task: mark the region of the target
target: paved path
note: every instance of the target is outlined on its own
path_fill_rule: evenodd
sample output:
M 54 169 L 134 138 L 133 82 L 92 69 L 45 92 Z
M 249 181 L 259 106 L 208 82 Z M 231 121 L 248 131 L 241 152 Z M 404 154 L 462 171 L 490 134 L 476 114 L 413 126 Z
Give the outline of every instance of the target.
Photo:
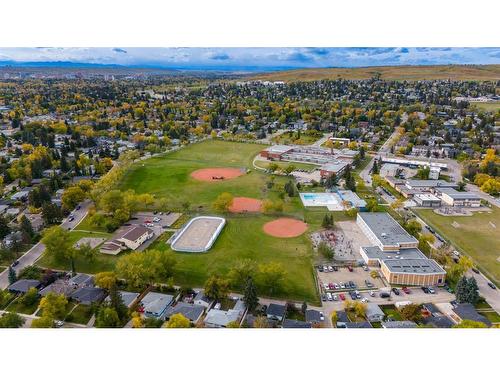
M 17 273 L 26 267 L 34 264 L 42 255 L 46 247 L 40 242 L 38 242 L 24 254 L 19 258 L 19 264 L 13 268 Z M 72 230 L 85 218 L 92 203 L 91 201 L 84 201 L 80 206 L 82 207 L 78 210 L 74 210 L 72 213 L 75 219 L 71 222 L 66 218 L 60 225 L 63 229 Z M 8 278 L 8 267 L 0 274 L 0 289 L 4 289 L 8 287 L 9 283 Z
M 328 140 L 331 135 L 332 134 L 328 133 L 324 135 L 323 136 L 323 137 L 313 143 L 311 146 L 315 147 L 319 147 Z

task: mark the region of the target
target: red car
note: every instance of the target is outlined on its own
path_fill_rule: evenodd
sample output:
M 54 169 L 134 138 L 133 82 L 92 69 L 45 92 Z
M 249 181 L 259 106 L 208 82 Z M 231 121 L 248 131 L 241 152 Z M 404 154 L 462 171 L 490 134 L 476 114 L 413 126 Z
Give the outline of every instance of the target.
M 344 294 L 340 293 L 342 294 L 339 294 L 339 298 L 343 301 L 345 300 L 345 298 Z
M 329 289 L 333 289 L 331 290 L 335 289 L 335 287 L 333 283 L 329 283 Z
M 402 287 L 402 289 L 405 294 L 409 294 L 411 293 L 410 289 L 409 289 L 406 287 Z
M 349 272 L 353 272 L 353 268 L 349 265 L 347 267 L 349 271 Z

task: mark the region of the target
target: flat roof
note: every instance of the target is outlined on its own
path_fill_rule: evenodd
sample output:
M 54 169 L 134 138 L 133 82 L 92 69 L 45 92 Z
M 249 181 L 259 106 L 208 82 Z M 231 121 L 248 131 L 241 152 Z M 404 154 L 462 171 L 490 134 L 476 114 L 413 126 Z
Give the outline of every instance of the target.
M 282 145 L 274 145 L 265 149 L 265 151 L 271 152 L 274 153 L 285 153 L 293 149 L 293 147 L 292 146 Z
M 380 247 L 376 246 L 369 246 L 367 247 L 361 247 L 361 251 L 370 259 L 388 260 L 389 259 L 426 259 L 425 255 L 418 249 L 416 248 L 401 249 L 398 251 L 383 251 Z
M 445 270 L 434 260 L 425 258 L 426 259 L 388 259 L 382 260 L 382 263 L 386 265 L 390 272 L 399 273 L 426 274 L 446 274 Z
M 445 194 L 454 199 L 475 199 L 480 200 L 480 198 L 477 194 L 470 192 L 461 192 L 456 190 L 452 188 L 440 188 L 442 189 L 438 189 L 440 193 Z
M 409 234 L 404 228 L 387 213 L 377 212 L 360 212 L 358 214 L 377 238 L 383 245 L 397 245 L 407 243 L 418 243 L 417 239 Z
M 407 184 L 410 188 L 427 187 L 432 187 L 436 188 L 440 187 L 445 188 L 450 188 L 457 187 L 459 186 L 455 183 L 441 180 L 414 180 L 408 179 L 410 180 L 406 180 L 406 186 Z
M 415 194 L 414 197 L 418 198 L 423 201 L 435 201 L 439 202 L 440 200 L 439 198 L 432 194 L 428 193 L 424 194 Z
M 337 161 L 333 161 L 329 162 L 326 164 L 321 166 L 320 169 L 323 170 L 330 172 L 338 172 L 345 168 L 348 164 L 348 163 L 338 160 Z

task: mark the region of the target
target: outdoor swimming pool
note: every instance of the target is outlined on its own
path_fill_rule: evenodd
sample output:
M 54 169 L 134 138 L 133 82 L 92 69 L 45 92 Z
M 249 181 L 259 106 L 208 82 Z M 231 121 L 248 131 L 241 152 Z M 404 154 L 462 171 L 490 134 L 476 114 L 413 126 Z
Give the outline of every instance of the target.
M 303 203 L 306 207 L 320 206 L 339 205 L 340 203 L 340 199 L 336 193 L 301 193 L 300 196 Z

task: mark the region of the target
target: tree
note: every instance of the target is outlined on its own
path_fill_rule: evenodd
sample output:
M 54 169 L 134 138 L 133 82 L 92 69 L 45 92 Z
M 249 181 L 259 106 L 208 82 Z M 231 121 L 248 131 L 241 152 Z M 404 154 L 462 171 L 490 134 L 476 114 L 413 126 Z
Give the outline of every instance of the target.
M 419 305 L 415 304 L 409 304 L 402 307 L 399 312 L 403 320 L 408 320 L 418 322 L 422 319 L 421 311 L 421 307 Z
M 126 280 L 135 287 L 142 287 L 147 285 L 151 285 L 157 282 L 167 282 L 173 275 L 176 262 L 175 258 L 166 252 L 154 249 L 146 252 L 134 253 L 129 254 L 120 258 L 117 263 L 115 269 L 117 276 Z
M 259 265 L 259 274 L 263 284 L 264 288 L 268 290 L 271 295 L 278 290 L 282 286 L 282 282 L 283 282 L 286 275 L 286 271 L 280 263 L 272 262 L 268 263 Z
M 333 260 L 335 253 L 334 251 L 326 242 L 322 241 L 318 244 L 318 252 L 326 259 L 331 261 L 332 260 Z
M 20 223 L 20 229 L 23 234 L 23 238 L 27 239 L 27 242 L 31 242 L 33 239 L 35 235 L 35 233 L 31 224 L 31 223 L 25 215 L 24 214 L 21 218 Z
M 5 313 L 4 315 L 0 317 L 0 328 L 18 328 L 22 327 L 25 322 L 25 319 L 16 313 Z
M 269 328 L 269 324 L 268 320 L 266 316 L 260 316 L 255 318 L 253 325 L 254 328 Z
M 152 318 L 147 318 L 143 320 L 143 324 L 144 328 L 161 328 L 164 323 L 164 321 L 160 319 Z
M 249 311 L 253 311 L 257 306 L 259 300 L 257 294 L 257 290 L 252 277 L 251 276 L 247 278 L 245 287 L 244 292 L 243 300 L 245 304 L 245 305 Z
M 169 320 L 164 326 L 164 327 L 169 328 L 190 328 L 191 326 L 190 320 L 180 313 L 176 313 L 178 314 L 173 314 L 169 319 Z
M 462 320 L 462 322 L 454 326 L 453 328 L 488 328 L 486 324 L 482 322 L 478 322 L 469 320 Z
M 38 319 L 33 320 L 31 326 L 31 328 L 54 328 L 55 326 L 54 321 L 51 317 L 47 316 L 45 316 Z
M 92 246 L 88 243 L 83 243 L 85 244 L 80 245 L 78 249 L 75 251 L 78 251 L 88 263 L 92 264 L 96 261 L 98 254 L 99 256 L 99 251 L 97 247 L 96 248 L 92 248 Z
M 248 278 L 253 278 L 257 272 L 257 266 L 254 260 L 248 259 L 241 259 L 243 260 L 238 260 L 236 264 L 231 268 L 228 274 L 228 277 L 233 287 L 242 290 L 245 288 Z
M 307 310 L 308 306 L 306 301 L 305 300 L 301 306 L 301 311 L 303 315 L 304 313 L 304 316 Z
M 0 217 L 0 239 L 4 239 L 10 232 L 9 222 L 2 214 Z
M 112 307 L 103 305 L 99 309 L 97 314 L 95 323 L 95 327 L 100 328 L 118 328 L 122 326 L 122 324 L 119 318 L 117 311 Z
M 64 209 L 71 211 L 81 202 L 87 197 L 87 193 L 84 192 L 80 186 L 70 186 L 62 193 L 61 199 Z
M 51 257 L 57 261 L 67 261 L 71 260 L 74 256 L 74 250 L 71 244 L 68 231 L 63 229 L 59 226 L 54 226 L 45 230 L 43 237 L 41 241 L 46 247 L 45 251 L 47 255 Z
M 379 212 L 380 210 L 380 208 L 376 199 L 375 198 L 371 198 L 367 200 L 366 208 L 368 212 Z
M 335 311 L 332 311 L 330 318 L 331 318 L 332 325 L 333 327 L 337 327 L 338 316 L 337 315 L 337 311 L 333 310 Z
M 322 227 L 326 229 L 330 229 L 334 227 L 334 219 L 332 214 L 325 214 L 325 215 L 322 222 Z
M 279 170 L 279 165 L 275 163 L 270 163 L 268 166 L 268 170 L 272 171 L 270 172 L 275 172 L 278 168 Z
M 286 175 L 288 175 L 292 173 L 297 168 L 292 164 L 290 164 L 286 166 L 284 170 L 283 170 Z
M 408 233 L 415 237 L 418 237 L 420 232 L 421 232 L 422 228 L 421 224 L 416 220 L 412 219 L 413 220 L 409 220 L 404 226 L 404 227 Z
M 217 275 L 212 275 L 206 280 L 204 287 L 205 295 L 210 298 L 214 300 L 219 301 L 227 297 L 229 290 L 229 282 L 221 277 Z
M 326 178 L 324 182 L 324 186 L 328 189 L 332 189 L 338 186 L 338 179 L 336 174 L 334 173 L 330 173 Z
M 284 188 L 285 192 L 287 193 L 289 197 L 291 197 L 295 196 L 296 190 L 294 183 L 290 180 L 285 183 Z
M 240 326 L 239 322 L 237 321 L 233 321 L 229 322 L 226 326 L 226 328 L 239 328 Z
M 113 308 L 117 313 L 119 320 L 124 324 L 128 318 L 128 309 L 124 303 L 122 297 L 117 288 L 116 285 L 112 285 L 109 291 L 109 296 L 110 300 L 109 302 L 109 306 Z
M 224 213 L 228 211 L 231 206 L 233 202 L 233 195 L 227 192 L 224 192 L 219 195 L 213 203 L 212 206 L 214 210 L 220 213 Z
M 138 312 L 133 312 L 131 322 L 132 320 L 132 328 L 142 328 L 144 327 L 144 323 L 143 320 Z
M 95 283 L 98 287 L 103 288 L 109 291 L 112 287 L 116 285 L 117 281 L 117 278 L 115 273 L 111 271 L 106 271 L 108 272 L 101 272 L 96 274 L 94 279 Z
M 479 298 L 478 287 L 476 280 L 474 277 L 470 277 L 467 282 L 467 302 L 471 303 L 472 304 L 476 304 Z
M 378 165 L 377 160 L 374 160 L 373 163 L 373 165 L 371 169 L 371 174 L 373 175 L 377 175 L 379 173 L 379 169 Z
M 44 203 L 42 206 L 42 217 L 44 221 L 45 225 L 50 225 L 59 223 L 62 219 L 63 215 L 61 210 L 56 204 L 48 203 Z
M 15 271 L 10 265 L 8 271 L 8 276 L 9 284 L 12 284 L 17 281 L 17 276 Z
M 42 317 L 49 317 L 52 319 L 63 319 L 66 313 L 66 308 L 68 304 L 67 298 L 62 294 L 57 294 L 50 291 L 46 296 L 42 297 L 39 304 L 39 308 L 42 312 Z
M 38 289 L 32 287 L 19 299 L 20 303 L 24 306 L 31 306 L 35 304 L 38 300 Z

